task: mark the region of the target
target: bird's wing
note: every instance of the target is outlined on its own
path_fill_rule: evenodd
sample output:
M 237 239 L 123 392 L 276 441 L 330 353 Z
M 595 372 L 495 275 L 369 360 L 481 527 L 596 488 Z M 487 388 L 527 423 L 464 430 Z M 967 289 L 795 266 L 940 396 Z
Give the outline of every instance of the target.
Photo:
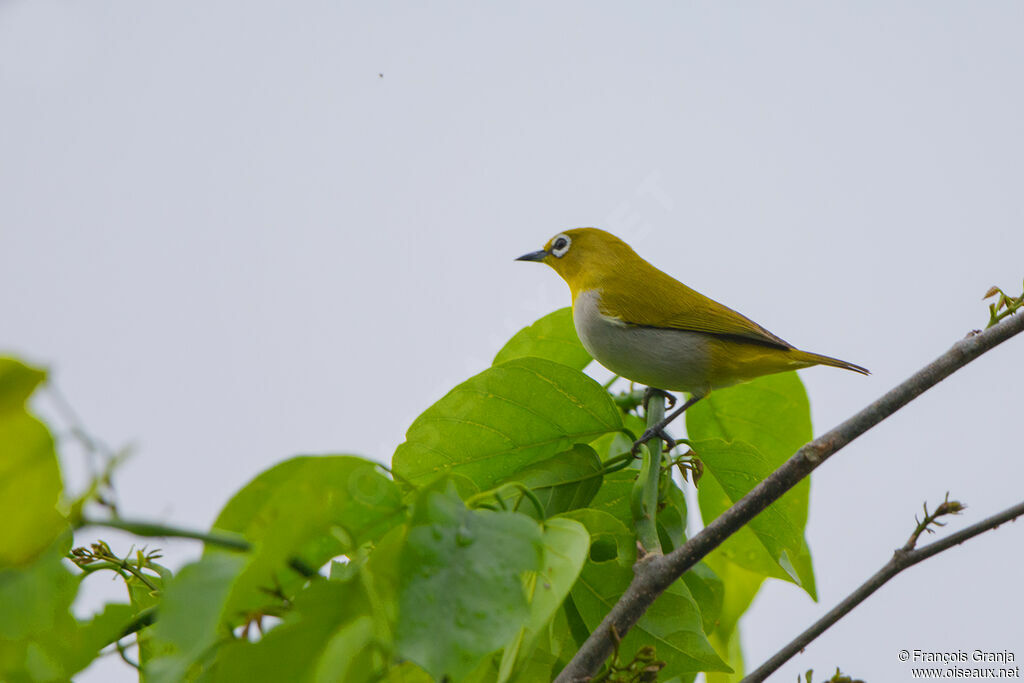
M 645 273 L 643 292 L 638 292 L 626 287 L 608 288 L 601 292 L 600 305 L 602 312 L 627 324 L 649 327 L 685 330 L 740 338 L 784 349 L 793 348 L 790 344 L 741 314 L 699 293 L 659 270 L 656 275 Z M 617 296 L 611 292 L 626 293 Z

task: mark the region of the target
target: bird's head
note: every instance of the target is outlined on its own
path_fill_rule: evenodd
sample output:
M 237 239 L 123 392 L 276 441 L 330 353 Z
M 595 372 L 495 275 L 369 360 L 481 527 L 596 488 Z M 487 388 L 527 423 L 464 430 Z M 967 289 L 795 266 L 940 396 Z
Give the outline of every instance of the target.
M 557 234 L 548 241 L 543 249 L 520 256 L 515 260 L 542 262 L 550 266 L 569 284 L 574 296 L 578 293 L 598 286 L 625 262 L 638 258 L 633 250 L 624 242 L 608 232 L 595 228 L 573 228 Z

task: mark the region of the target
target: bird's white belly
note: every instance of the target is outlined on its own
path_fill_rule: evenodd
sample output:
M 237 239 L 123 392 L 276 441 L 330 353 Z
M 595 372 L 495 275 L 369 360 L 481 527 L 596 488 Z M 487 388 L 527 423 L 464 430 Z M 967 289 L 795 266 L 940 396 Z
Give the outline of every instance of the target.
M 578 293 L 573 306 L 573 316 L 575 327 L 583 345 L 594 358 L 612 372 L 644 385 L 667 390 L 687 391 L 702 396 L 710 390 L 708 336 L 700 333 L 678 330 L 652 328 L 629 325 L 601 313 L 598 306 L 599 294 L 596 290 Z

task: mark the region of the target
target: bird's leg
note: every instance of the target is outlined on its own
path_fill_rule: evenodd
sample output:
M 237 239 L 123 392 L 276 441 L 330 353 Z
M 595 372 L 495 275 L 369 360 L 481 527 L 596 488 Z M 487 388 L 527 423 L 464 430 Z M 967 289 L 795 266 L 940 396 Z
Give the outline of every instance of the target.
M 690 398 L 680 407 L 671 413 L 655 425 L 647 429 L 633 445 L 632 452 L 635 456 L 639 451 L 640 447 L 648 441 L 656 437 L 660 438 L 666 443 L 665 450 L 668 451 L 675 447 L 676 443 L 664 430 L 666 426 L 676 419 L 687 409 L 704 396 L 696 395 Z
M 667 402 L 666 409 L 671 410 L 676 404 L 677 400 L 674 395 L 664 390 L 651 387 L 646 387 L 643 395 L 642 404 L 646 413 L 649 400 L 655 396 L 662 396 Z

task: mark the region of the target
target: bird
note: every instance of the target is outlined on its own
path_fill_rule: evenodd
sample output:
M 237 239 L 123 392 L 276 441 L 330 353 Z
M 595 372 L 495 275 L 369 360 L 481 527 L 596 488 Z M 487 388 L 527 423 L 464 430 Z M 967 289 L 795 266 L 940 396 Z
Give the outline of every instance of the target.
M 649 263 L 618 237 L 596 227 L 567 229 L 551 238 L 542 249 L 519 256 L 516 260 L 545 263 L 564 279 L 571 291 L 573 323 L 582 345 L 600 364 L 617 375 L 648 387 L 645 393 L 644 405 L 652 394 L 661 394 L 670 399 L 670 410 L 675 402 L 669 391 L 687 392 L 690 396 L 681 407 L 650 428 L 634 443 L 633 451 L 654 437 L 660 437 L 670 449 L 676 442 L 663 430 L 680 414 L 714 390 L 721 389 L 765 375 L 820 365 L 845 369 L 865 375 L 871 374 L 866 368 L 837 358 L 800 350 L 738 312 L 694 290 Z

